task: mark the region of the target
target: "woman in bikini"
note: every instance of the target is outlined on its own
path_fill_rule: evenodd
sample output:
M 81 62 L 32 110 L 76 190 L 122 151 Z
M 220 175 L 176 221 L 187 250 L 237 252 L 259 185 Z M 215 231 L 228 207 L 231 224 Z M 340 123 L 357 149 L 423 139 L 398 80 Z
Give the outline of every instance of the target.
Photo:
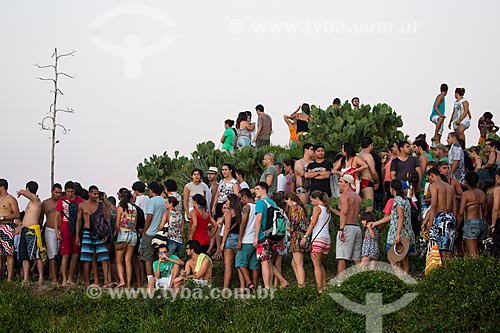
M 368 166 L 361 158 L 357 156 L 352 143 L 347 142 L 342 145 L 342 157 L 335 164 L 333 173 L 337 174 L 339 178 L 343 175 L 346 174 L 352 175 L 355 181 L 356 187 L 355 191 L 359 193 L 360 189 L 370 185 L 362 180 L 360 182 L 359 174 L 364 170 L 368 168 Z
M 488 233 L 488 226 L 484 217 L 486 210 L 486 196 L 484 192 L 477 188 L 479 178 L 476 172 L 468 172 L 464 179 L 469 188 L 469 189 L 462 194 L 460 208 L 457 221 L 457 230 L 458 230 L 463 219 L 465 216 L 465 223 L 463 227 L 463 236 L 468 254 L 472 257 L 477 258 L 479 255 L 479 242 L 485 239 Z
M 225 226 L 222 240 L 224 255 L 224 282 L 223 287 L 224 289 L 229 288 L 236 251 L 240 249 L 237 247 L 238 239 L 242 217 L 242 209 L 239 197 L 235 194 L 230 194 L 223 207 L 224 213 L 224 226 Z M 240 273 L 240 283 L 243 277 Z M 242 284 L 244 285 L 244 280 Z

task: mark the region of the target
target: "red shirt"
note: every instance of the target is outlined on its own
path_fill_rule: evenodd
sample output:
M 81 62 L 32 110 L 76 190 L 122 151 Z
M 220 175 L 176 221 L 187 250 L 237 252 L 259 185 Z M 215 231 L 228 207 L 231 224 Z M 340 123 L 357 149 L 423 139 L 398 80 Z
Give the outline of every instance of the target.
M 64 196 L 60 199 L 59 199 L 56 205 L 56 211 L 60 212 L 61 214 L 61 223 L 66 222 L 64 223 L 68 223 L 67 215 L 68 217 L 69 215 L 69 203 L 72 202 L 77 202 L 77 204 L 81 204 L 83 201 L 82 197 L 76 196 L 71 200 L 68 199 L 67 196 Z

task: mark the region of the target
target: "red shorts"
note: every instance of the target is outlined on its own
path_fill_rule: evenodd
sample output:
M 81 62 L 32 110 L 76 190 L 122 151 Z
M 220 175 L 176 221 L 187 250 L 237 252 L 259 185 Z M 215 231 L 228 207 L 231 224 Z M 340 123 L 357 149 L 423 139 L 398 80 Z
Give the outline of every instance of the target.
M 264 261 L 271 260 L 276 252 L 277 248 L 277 243 L 272 241 L 268 239 L 267 238 L 264 242 L 260 243 L 258 243 L 256 251 L 257 260 L 260 261 Z
M 63 257 L 64 255 L 79 254 L 80 252 L 80 247 L 76 245 L 76 234 L 72 233 L 69 232 L 68 227 L 68 223 L 63 221 L 61 224 L 60 233 L 62 238 L 63 238 L 60 242 L 60 253 Z
M 361 179 L 360 186 L 361 190 L 362 189 L 369 187 L 374 187 L 374 183 L 371 181 L 365 179 Z

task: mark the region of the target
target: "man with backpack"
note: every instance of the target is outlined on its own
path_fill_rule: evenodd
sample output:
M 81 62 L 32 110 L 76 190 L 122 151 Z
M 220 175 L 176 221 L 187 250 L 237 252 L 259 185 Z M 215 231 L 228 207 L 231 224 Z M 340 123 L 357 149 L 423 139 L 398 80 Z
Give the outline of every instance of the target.
M 104 275 L 104 281 L 111 281 L 108 277 L 108 272 L 109 256 L 108 249 L 105 243 L 111 233 L 110 220 L 111 212 L 107 211 L 106 206 L 99 199 L 99 189 L 94 185 L 89 187 L 89 200 L 80 205 L 78 209 L 76 244 L 81 247 L 81 255 L 80 259 L 84 264 L 84 284 L 90 285 L 90 264 L 94 261 L 96 263 L 101 262 Z M 98 272 L 94 270 L 94 285 L 99 285 Z M 80 241 L 80 232 L 82 229 L 82 217 L 83 219 L 83 235 Z
M 56 237 L 59 241 L 60 245 L 60 253 L 62 257 L 61 267 L 62 281 L 62 285 L 65 286 L 73 283 L 73 277 L 78 260 L 80 250 L 79 245 L 76 244 L 76 227 L 78 211 L 78 207 L 84 200 L 80 197 L 75 195 L 75 189 L 73 181 L 69 181 L 64 185 L 65 195 L 56 203 L 56 215 L 55 220 L 61 223 L 55 223 L 54 227 Z M 68 272 L 68 260 L 69 264 L 69 275 Z
M 257 200 L 255 210 L 256 217 L 255 220 L 255 232 L 253 244 L 256 249 L 257 260 L 260 262 L 261 266 L 263 280 L 265 289 L 269 289 L 272 284 L 274 275 L 273 271 L 276 269 L 272 263 L 272 259 L 277 247 L 277 241 L 272 239 L 272 232 L 269 231 L 268 214 L 269 207 L 274 207 L 274 209 L 278 209 L 277 205 L 274 201 L 267 197 L 268 184 L 265 182 L 258 182 L 255 187 L 255 192 Z

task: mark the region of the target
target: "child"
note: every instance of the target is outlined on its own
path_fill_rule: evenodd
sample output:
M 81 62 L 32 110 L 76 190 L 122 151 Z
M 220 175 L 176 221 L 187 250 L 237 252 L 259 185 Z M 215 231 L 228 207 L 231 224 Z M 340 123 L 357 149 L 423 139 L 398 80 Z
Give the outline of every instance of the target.
M 379 249 L 378 245 L 379 231 L 377 227 L 373 226 L 373 222 L 376 220 L 373 212 L 364 212 L 361 216 L 362 223 L 365 230 L 365 235 L 363 240 L 362 251 L 362 255 L 361 266 L 368 266 L 368 264 L 371 264 L 371 268 L 373 268 L 373 264 L 378 260 L 379 256 Z

